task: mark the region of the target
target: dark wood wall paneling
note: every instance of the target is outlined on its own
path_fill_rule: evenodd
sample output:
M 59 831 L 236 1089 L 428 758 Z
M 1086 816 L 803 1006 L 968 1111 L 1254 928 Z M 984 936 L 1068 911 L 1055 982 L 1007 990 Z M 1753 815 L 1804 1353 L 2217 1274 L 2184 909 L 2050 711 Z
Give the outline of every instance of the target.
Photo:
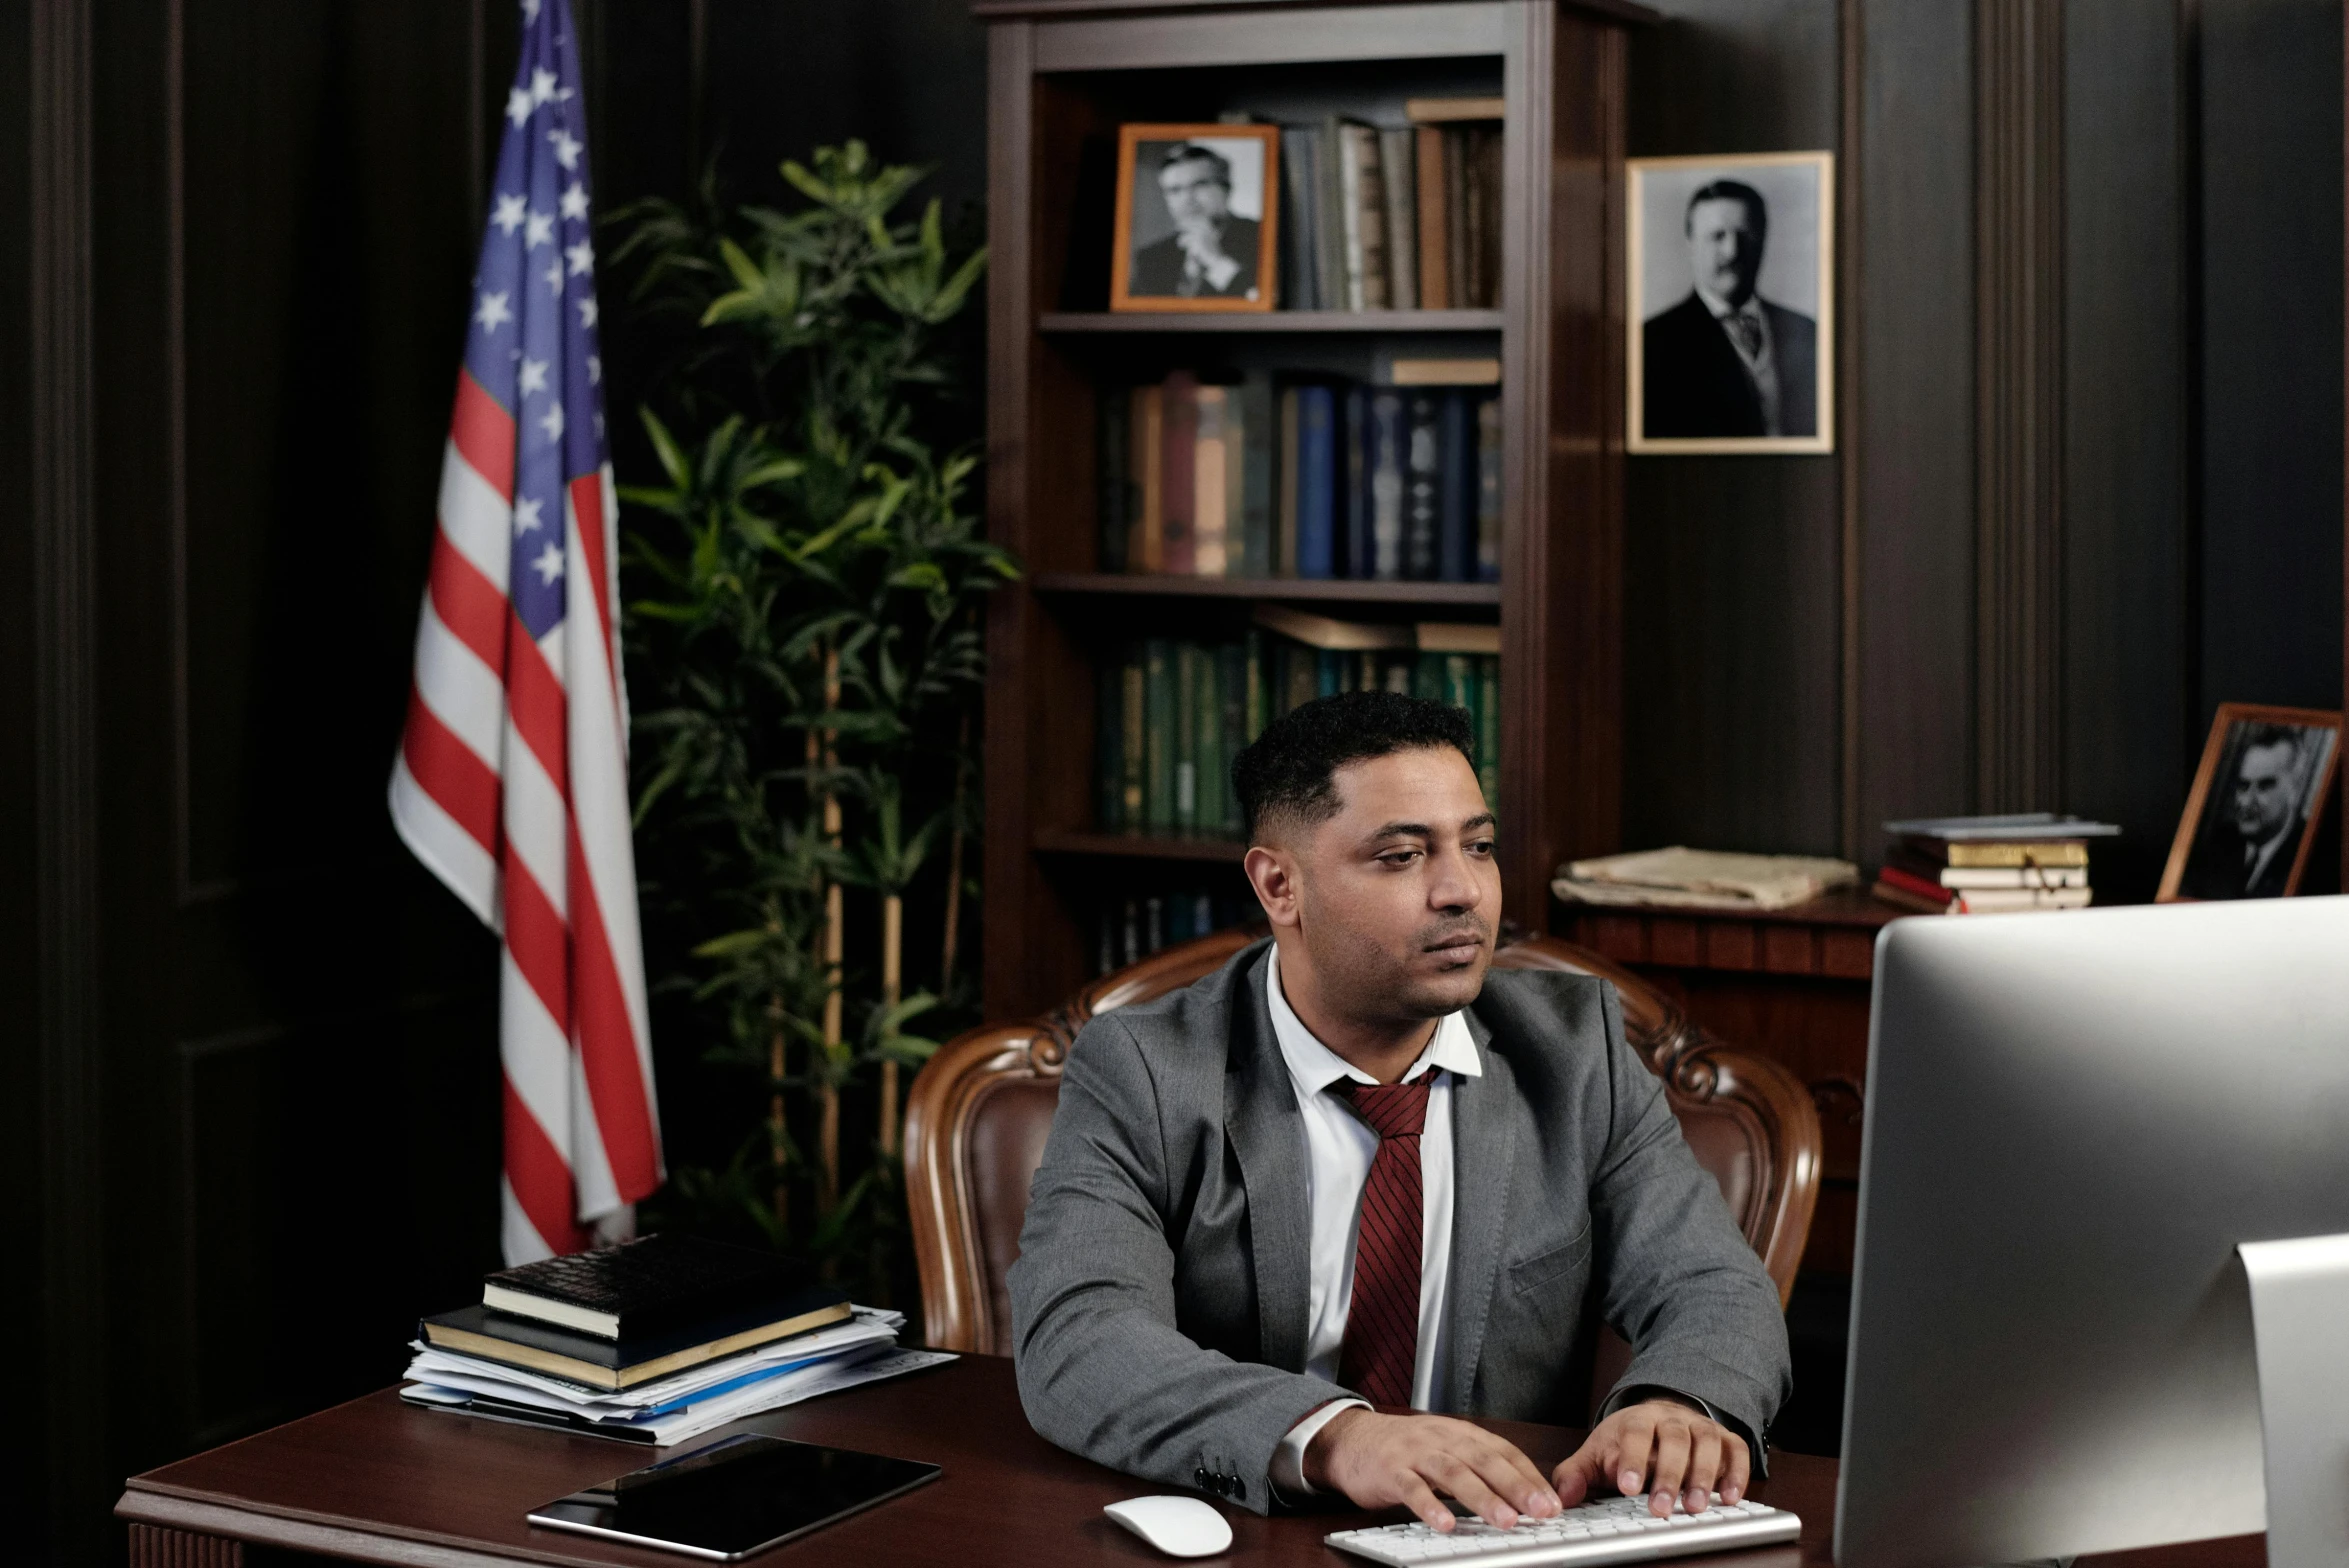
M 1624 846 L 1679 842 L 1780 852 L 1833 850 L 1840 834 L 1840 604 L 1838 459 L 1832 456 L 1686 457 L 1649 455 L 1626 459 L 1625 583 Z M 1629 139 L 1632 156 L 1839 148 L 1837 0 L 1701 0 L 1667 5 L 1664 26 L 1632 32 Z

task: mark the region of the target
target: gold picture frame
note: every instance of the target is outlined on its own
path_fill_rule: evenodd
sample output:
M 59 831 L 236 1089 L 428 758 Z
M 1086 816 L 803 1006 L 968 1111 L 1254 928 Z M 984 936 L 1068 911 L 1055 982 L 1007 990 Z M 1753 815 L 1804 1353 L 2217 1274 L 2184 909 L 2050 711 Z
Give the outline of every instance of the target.
M 1278 285 L 1279 129 L 1268 125 L 1209 123 L 1139 123 L 1120 125 L 1111 267 L 1110 308 L 1117 312 L 1266 312 L 1274 309 Z M 1222 213 L 1201 215 L 1197 208 L 1216 205 L 1219 188 Z M 1204 248 L 1183 235 L 1207 231 Z M 1152 190 L 1137 192 L 1141 179 L 1149 179 Z
M 2297 892 L 2338 773 L 2344 718 L 2341 712 L 2227 702 L 2218 707 L 2156 897 L 2157 903 L 2288 895 Z M 2236 781 L 2233 799 L 2213 798 L 2221 770 L 2232 772 Z M 2258 824 L 2263 810 L 2275 824 L 2262 830 Z
M 1826 454 L 1835 450 L 1835 160 L 1832 152 L 1812 151 L 1627 159 L 1626 380 L 1626 451 L 1635 454 Z M 1701 203 L 1707 216 L 1739 212 L 1753 248 L 1751 259 L 1715 262 L 1746 296 L 1733 305 L 1717 290 L 1709 298 L 1697 275 L 1701 236 L 1692 228 Z M 1721 309 L 1755 321 L 1749 338 L 1721 322 Z

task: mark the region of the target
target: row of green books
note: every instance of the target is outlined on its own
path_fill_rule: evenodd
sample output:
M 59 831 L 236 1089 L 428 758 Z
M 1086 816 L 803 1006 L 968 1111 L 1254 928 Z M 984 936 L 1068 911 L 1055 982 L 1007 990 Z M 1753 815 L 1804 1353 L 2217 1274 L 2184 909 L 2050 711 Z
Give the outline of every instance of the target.
M 1385 689 L 1451 703 L 1471 714 L 1480 780 L 1488 799 L 1498 798 L 1499 660 L 1493 654 L 1447 651 L 1422 645 L 1413 649 L 1319 647 L 1254 629 L 1240 640 L 1210 643 L 1154 638 L 1137 640 L 1100 668 L 1097 680 L 1096 822 L 1104 832 L 1237 837 L 1243 826 L 1232 779 L 1231 763 L 1272 719 L 1318 697 L 1354 690 Z
M 1096 976 L 1109 974 L 1169 947 L 1233 926 L 1262 919 L 1262 911 L 1256 900 L 1227 873 L 1217 887 L 1182 887 L 1154 894 L 1105 899 L 1096 910 L 1093 931 Z

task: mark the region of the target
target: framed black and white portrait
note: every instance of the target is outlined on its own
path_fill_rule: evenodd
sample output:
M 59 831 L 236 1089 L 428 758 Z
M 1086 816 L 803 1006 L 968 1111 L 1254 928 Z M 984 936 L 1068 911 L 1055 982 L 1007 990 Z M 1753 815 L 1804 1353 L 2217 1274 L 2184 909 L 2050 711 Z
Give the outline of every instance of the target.
M 1276 283 L 1278 127 L 1208 123 L 1121 125 L 1112 264 L 1111 308 L 1118 311 L 1270 311 L 1274 306 Z
M 2288 896 L 2297 892 L 2338 764 L 2344 715 L 2336 712 L 2243 704 L 2222 704 L 2217 712 L 2157 896 L 2157 901 L 2218 900 Z
M 1833 451 L 1833 154 L 1825 152 L 1629 159 L 1627 447 L 1633 453 L 1823 453 Z

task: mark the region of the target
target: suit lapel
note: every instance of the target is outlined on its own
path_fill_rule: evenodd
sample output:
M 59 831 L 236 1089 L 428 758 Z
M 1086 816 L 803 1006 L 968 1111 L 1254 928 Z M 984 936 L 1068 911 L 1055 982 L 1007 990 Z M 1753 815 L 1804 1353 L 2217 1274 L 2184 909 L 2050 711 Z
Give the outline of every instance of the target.
M 1260 1353 L 1263 1363 L 1293 1372 L 1303 1370 L 1307 1332 L 1310 1241 L 1305 1135 L 1294 1091 L 1278 1049 L 1264 992 L 1264 960 L 1261 953 L 1240 979 L 1232 1006 L 1233 1036 L 1227 1074 L 1225 1133 L 1240 1167 L 1247 1200 L 1249 1240 L 1259 1314 Z
M 1484 1069 L 1481 1077 L 1456 1076 L 1452 1093 L 1454 1187 L 1452 1252 L 1447 1283 L 1448 1385 L 1453 1409 L 1467 1413 L 1488 1318 L 1510 1197 L 1516 1118 L 1509 1114 L 1517 1093 L 1508 1061 L 1491 1049 L 1491 1030 L 1471 1010 L 1468 1024 Z

